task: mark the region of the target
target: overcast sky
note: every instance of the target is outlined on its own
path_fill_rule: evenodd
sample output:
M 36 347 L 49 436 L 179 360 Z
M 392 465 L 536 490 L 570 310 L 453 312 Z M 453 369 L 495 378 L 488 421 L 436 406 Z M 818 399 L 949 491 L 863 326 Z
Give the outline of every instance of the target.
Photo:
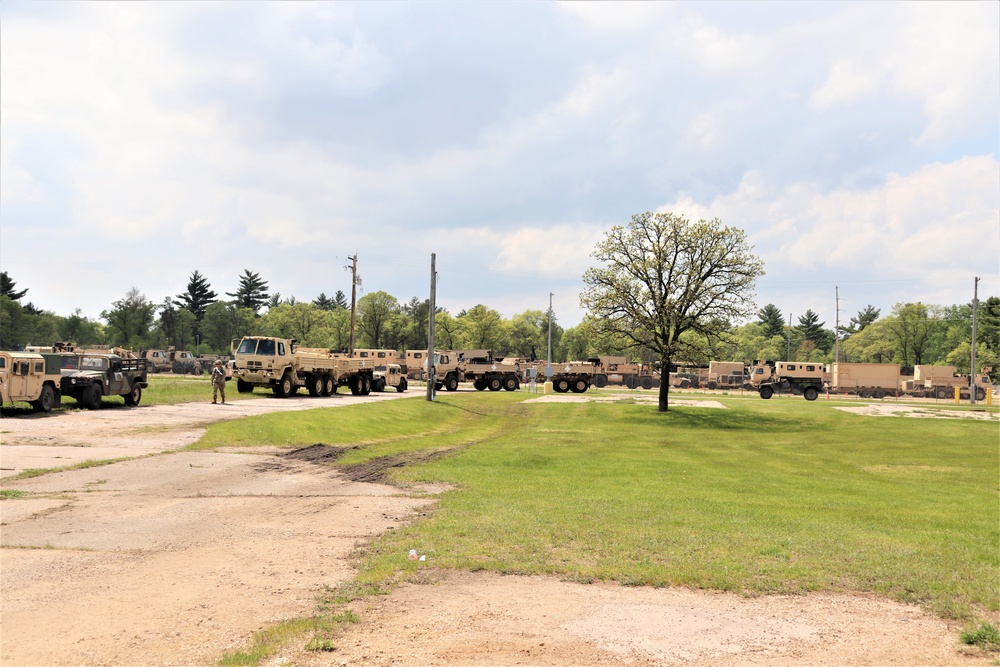
M 511 315 L 548 306 L 550 291 L 559 323 L 572 327 L 584 316 L 577 300 L 594 245 L 610 227 L 648 209 L 714 219 L 746 230 L 768 273 L 757 285 L 756 307 L 771 303 L 796 317 L 811 307 L 832 329 L 839 285 L 842 322 L 871 303 L 887 314 L 896 301 L 947 305 L 972 301 L 973 277 L 980 276 L 980 298 L 1000 293 L 1000 2 L 559 3 L 533 2 L 281 2 L 5 2 L 0 3 L 0 264 L 36 306 L 67 316 L 77 308 L 93 318 L 134 286 L 157 303 L 184 291 L 191 273 L 198 269 L 218 293 L 234 292 L 243 269 L 259 272 L 273 290 L 302 301 L 350 290 L 349 255 L 358 254 L 363 293 L 383 290 L 403 301 L 429 295 L 430 253 L 437 253 L 438 303 L 454 313 L 481 303 Z

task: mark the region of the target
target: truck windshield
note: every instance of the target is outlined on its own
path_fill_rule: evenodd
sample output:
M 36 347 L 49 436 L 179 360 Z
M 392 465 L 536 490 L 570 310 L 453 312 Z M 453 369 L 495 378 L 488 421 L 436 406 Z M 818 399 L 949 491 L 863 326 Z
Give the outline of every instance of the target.
M 261 340 L 258 345 L 257 354 L 259 356 L 275 356 L 275 341 L 271 340 Z
M 241 343 L 237 351 L 238 354 L 254 354 L 257 344 L 257 339 L 244 339 Z

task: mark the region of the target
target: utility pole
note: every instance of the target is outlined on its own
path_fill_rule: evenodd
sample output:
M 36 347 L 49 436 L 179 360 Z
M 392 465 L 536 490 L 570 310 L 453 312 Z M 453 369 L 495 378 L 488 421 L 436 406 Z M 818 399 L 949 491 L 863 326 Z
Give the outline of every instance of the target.
M 790 362 L 790 350 L 792 319 L 792 314 L 790 311 L 789 316 L 789 327 L 787 337 L 787 352 L 786 361 Z
M 435 357 L 435 345 L 434 341 L 435 331 L 436 296 L 436 255 L 432 253 L 431 258 L 430 292 L 429 307 L 428 349 L 425 362 L 427 365 L 427 375 L 428 379 L 427 383 L 426 396 L 426 401 L 433 401 L 435 396 L 436 370 Z
M 835 286 L 835 291 L 836 313 L 835 320 L 835 363 L 839 363 L 839 286 Z
M 357 270 L 357 254 L 348 258 L 352 260 L 352 287 L 351 306 L 350 329 L 350 340 L 349 355 L 353 356 L 355 344 L 355 324 L 356 302 Z
M 977 382 L 976 352 L 977 340 L 978 291 L 978 285 L 979 277 L 974 277 L 974 284 L 973 313 L 972 325 L 971 350 L 970 383 L 970 404 L 976 404 Z
M 546 372 L 547 378 L 552 375 L 552 324 L 553 310 L 552 303 L 553 293 L 550 292 L 550 301 L 548 313 L 548 339 L 547 362 Z

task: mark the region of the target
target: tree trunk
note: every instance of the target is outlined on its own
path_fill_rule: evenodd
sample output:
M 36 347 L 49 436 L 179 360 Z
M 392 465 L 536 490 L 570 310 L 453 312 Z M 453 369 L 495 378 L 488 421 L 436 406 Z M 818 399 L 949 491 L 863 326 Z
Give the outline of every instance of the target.
M 669 374 L 670 358 L 664 355 L 661 359 L 661 378 L 659 392 L 658 412 L 668 412 L 668 402 L 670 382 Z

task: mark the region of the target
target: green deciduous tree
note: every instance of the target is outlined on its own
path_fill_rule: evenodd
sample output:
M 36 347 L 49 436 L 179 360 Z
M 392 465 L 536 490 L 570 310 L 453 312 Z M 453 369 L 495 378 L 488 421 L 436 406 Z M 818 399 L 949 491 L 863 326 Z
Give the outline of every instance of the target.
M 907 366 L 924 364 L 927 353 L 940 322 L 933 317 L 930 307 L 918 302 L 916 303 L 897 303 L 893 308 L 892 315 L 886 319 L 889 330 L 895 338 L 896 344 L 896 360 L 902 365 Z M 927 358 L 927 362 L 933 361 Z
M 753 289 L 757 278 L 763 274 L 763 263 L 753 254 L 743 230 L 724 226 L 720 220 L 690 222 L 677 214 L 648 212 L 633 216 L 630 225 L 613 227 L 592 254 L 603 266 L 586 270 L 583 279 L 586 287 L 581 296 L 581 305 L 591 313 L 598 333 L 607 333 L 628 339 L 633 347 L 653 350 L 659 355 L 662 368 L 668 369 L 673 359 L 694 354 L 685 335 L 695 334 L 708 340 L 717 340 L 722 334 L 720 323 L 741 319 L 753 313 Z M 659 411 L 668 411 L 668 382 L 660 387 Z
M 502 351 L 507 335 L 507 327 L 501 313 L 482 304 L 478 304 L 459 317 L 462 323 L 465 345 L 470 349 L 488 349 L 498 353 Z
M 240 278 L 238 289 L 233 293 L 225 293 L 233 298 L 237 307 L 250 309 L 256 316 L 262 307 L 268 304 L 271 297 L 268 293 L 268 283 L 260 278 L 259 274 L 245 269 L 243 274 Z M 276 295 L 280 300 L 280 294 Z
M 61 319 L 59 326 L 59 340 L 77 343 L 84 346 L 102 343 L 104 339 L 104 329 L 100 322 L 90 320 L 82 315 L 82 310 L 77 308 L 72 315 Z
M 201 324 L 202 335 L 213 351 L 217 353 L 226 353 L 230 348 L 231 340 L 260 332 L 255 330 L 258 326 L 256 315 L 252 309 L 239 307 L 235 302 L 216 301 L 208 306 Z
M 111 308 L 102 312 L 100 317 L 107 322 L 107 330 L 109 344 L 137 349 L 148 347 L 150 331 L 154 323 L 157 306 L 146 298 L 136 287 L 132 287 L 123 298 L 114 302 Z
M 357 309 L 357 324 L 356 347 L 361 348 L 379 349 L 388 347 L 390 340 L 397 332 L 392 320 L 400 311 L 399 303 L 395 297 L 383 291 L 378 291 L 364 295 L 358 300 Z

